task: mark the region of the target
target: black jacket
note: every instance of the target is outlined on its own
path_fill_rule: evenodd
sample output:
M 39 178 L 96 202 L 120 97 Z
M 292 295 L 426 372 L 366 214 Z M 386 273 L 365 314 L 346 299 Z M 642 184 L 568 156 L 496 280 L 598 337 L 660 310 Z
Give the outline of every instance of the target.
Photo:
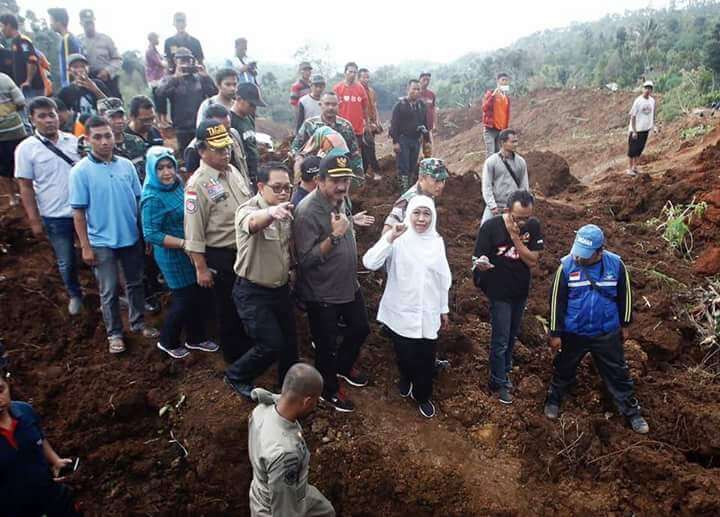
M 180 77 L 176 76 L 170 76 L 164 79 L 156 93 L 158 114 L 167 114 L 167 100 L 170 101 L 173 125 L 176 129 L 189 130 L 194 130 L 198 110 L 203 101 L 207 98 L 216 95 L 218 91 L 212 79 L 208 75 L 194 74 Z
M 420 126 L 425 127 L 426 121 L 426 107 L 423 101 L 418 99 L 414 105 L 410 103 L 407 97 L 403 97 L 398 102 L 393 109 L 389 134 L 394 144 L 398 142 L 401 135 L 411 138 L 418 138 L 423 134 L 419 129 Z

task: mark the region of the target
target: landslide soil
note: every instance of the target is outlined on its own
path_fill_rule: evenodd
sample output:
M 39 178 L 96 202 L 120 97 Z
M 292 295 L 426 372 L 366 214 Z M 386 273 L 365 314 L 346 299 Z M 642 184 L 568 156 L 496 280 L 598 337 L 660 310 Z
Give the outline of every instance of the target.
M 348 390 L 359 409 L 354 414 L 340 415 L 321 407 L 303 423 L 312 456 L 311 481 L 331 499 L 340 515 L 717 515 L 720 511 L 720 384 L 694 367 L 704 355 L 684 312 L 688 287 L 703 282 L 691 263 L 678 258 L 645 220 L 656 216 L 668 195 L 686 203 L 696 194 L 720 211 L 718 134 L 713 133 L 673 156 L 650 157 L 645 174 L 634 180 L 620 176 L 618 167 L 599 158 L 587 165 L 604 173 L 581 186 L 571 177 L 573 146 L 560 153 L 539 146 L 529 158 L 531 181 L 537 164 L 537 214 L 544 226 L 546 249 L 536 270 L 512 377 L 518 392 L 513 406 L 500 406 L 484 389 L 488 375 L 488 306 L 472 284 L 468 267 L 482 208 L 480 188 L 473 175 L 452 176 L 439 203 L 439 221 L 454 276 L 451 298 L 452 329 L 440 338 L 441 354 L 451 362 L 434 387 L 438 415 L 428 422 L 394 389 L 397 376 L 390 344 L 374 324 L 359 364 L 373 376 L 369 388 Z M 71 320 L 64 311 L 66 303 L 48 242 L 31 237 L 19 209 L 0 209 L 0 335 L 9 349 L 15 398 L 30 401 L 43 417 L 48 438 L 63 455 L 81 456 L 81 468 L 71 481 L 88 515 L 248 515 L 247 493 L 252 473 L 247 458 L 247 417 L 253 406 L 232 394 L 222 382 L 222 358 L 195 352 L 185 361 L 170 361 L 148 340 L 130 336 L 128 352 L 119 358 L 108 355 L 92 274 L 83 268 L 81 277 L 87 293 L 83 315 Z M 605 228 L 610 249 L 623 255 L 633 277 L 635 320 L 625 352 L 652 432 L 648 436 L 635 435 L 613 411 L 589 360 L 580 367 L 577 388 L 565 404 L 563 419 L 550 423 L 541 415 L 545 388 L 550 378 L 552 355 L 544 341 L 549 286 L 560 257 L 567 253 L 577 226 L 591 221 Z M 355 210 L 367 210 L 379 219 L 375 226 L 358 232 L 360 252 L 372 245 L 396 194 L 392 160 L 382 159 L 385 178 L 353 193 Z M 712 249 L 719 235 L 711 210 L 694 225 L 699 253 Z M 360 274 L 372 320 L 382 291 L 382 275 Z M 314 360 L 303 315 L 297 315 L 303 359 Z M 258 383 L 272 389 L 275 372 L 268 372 Z M 440 141 L 471 137 L 472 127 Z

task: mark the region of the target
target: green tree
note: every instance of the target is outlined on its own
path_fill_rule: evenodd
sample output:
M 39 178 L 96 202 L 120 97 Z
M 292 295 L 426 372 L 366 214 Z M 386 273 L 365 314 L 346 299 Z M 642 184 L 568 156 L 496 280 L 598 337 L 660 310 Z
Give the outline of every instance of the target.
M 720 74 L 720 23 L 716 24 L 711 36 L 705 46 L 704 51 L 704 63 L 715 75 Z

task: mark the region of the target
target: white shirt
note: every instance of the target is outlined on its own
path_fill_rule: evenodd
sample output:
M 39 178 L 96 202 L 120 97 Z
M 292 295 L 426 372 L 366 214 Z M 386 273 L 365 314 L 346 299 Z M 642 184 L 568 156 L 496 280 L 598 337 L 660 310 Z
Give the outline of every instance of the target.
M 36 132 L 35 135 L 27 138 L 18 145 L 15 152 L 15 177 L 32 180 L 39 212 L 42 217 L 72 217 L 72 210 L 69 200 L 69 178 L 71 167 L 67 162 L 48 149 L 38 138 L 45 139 Z M 77 150 L 77 138 L 71 134 L 59 132 L 58 140 L 54 145 L 70 158 L 76 162 L 80 160 Z
M 385 325 L 398 335 L 413 339 L 436 339 L 441 325 L 441 315 L 449 312 L 448 295 L 452 279 L 445 252 L 444 242 L 435 229 L 437 215 L 432 200 L 425 196 L 415 196 L 409 203 L 404 223 L 409 226 L 406 232 L 391 243 L 389 239 L 392 232 L 387 232 L 363 257 L 363 265 L 370 270 L 377 270 L 385 264 L 388 276 L 385 289 L 379 305 L 377 320 Z M 410 224 L 410 215 L 417 206 L 426 206 L 431 209 L 433 216 L 431 227 L 421 236 L 415 233 Z
M 653 130 L 654 125 L 655 99 L 651 96 L 647 98 L 640 94 L 634 101 L 629 113 L 631 117 L 635 115 L 635 131 L 639 132 Z M 629 131 L 632 132 L 632 119 L 629 126 Z

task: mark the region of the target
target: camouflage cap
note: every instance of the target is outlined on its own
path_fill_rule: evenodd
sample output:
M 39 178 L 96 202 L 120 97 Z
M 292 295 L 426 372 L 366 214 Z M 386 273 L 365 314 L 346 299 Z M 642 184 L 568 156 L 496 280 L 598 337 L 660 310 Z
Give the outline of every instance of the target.
M 101 116 L 112 116 L 118 113 L 125 113 L 125 110 L 123 102 L 120 98 L 109 97 L 107 98 L 99 99 L 97 102 L 97 107 L 98 111 Z
M 442 181 L 448 179 L 449 175 L 448 171 L 442 159 L 430 157 L 422 160 L 419 165 L 419 175 L 427 175 L 431 176 L 436 180 Z

